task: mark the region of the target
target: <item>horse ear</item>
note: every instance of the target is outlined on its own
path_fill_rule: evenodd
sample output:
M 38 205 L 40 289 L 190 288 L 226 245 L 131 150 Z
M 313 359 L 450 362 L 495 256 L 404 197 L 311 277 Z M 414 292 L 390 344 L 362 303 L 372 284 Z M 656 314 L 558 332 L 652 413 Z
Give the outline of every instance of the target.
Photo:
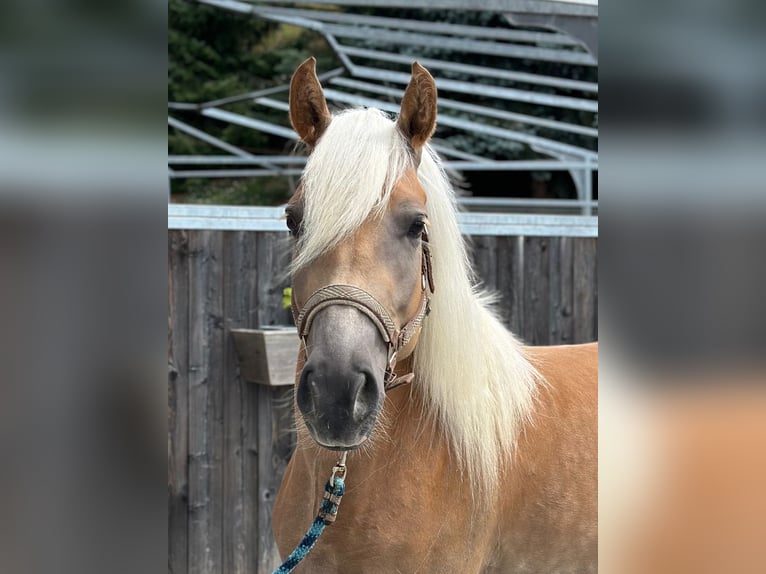
M 289 98 L 289 117 L 291 124 L 303 142 L 310 146 L 314 145 L 330 123 L 331 117 L 319 80 L 316 74 L 316 61 L 315 57 L 310 57 L 299 66 L 294 73 L 291 80 Z
M 437 111 L 437 91 L 433 76 L 421 65 L 416 61 L 412 64 L 412 75 L 403 97 L 400 114 L 397 121 L 397 125 L 400 131 L 407 139 L 417 154 L 435 131 Z

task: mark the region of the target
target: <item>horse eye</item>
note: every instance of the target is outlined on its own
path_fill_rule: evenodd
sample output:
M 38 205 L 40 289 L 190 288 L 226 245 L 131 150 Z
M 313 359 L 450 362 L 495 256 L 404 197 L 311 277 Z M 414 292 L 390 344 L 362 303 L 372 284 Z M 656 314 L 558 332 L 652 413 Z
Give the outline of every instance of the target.
M 412 238 L 420 238 L 425 228 L 425 222 L 422 218 L 417 218 L 411 225 L 408 231 L 408 236 Z
M 292 213 L 288 213 L 286 216 L 286 225 L 292 236 L 297 238 L 300 234 L 301 226 L 300 224 Z

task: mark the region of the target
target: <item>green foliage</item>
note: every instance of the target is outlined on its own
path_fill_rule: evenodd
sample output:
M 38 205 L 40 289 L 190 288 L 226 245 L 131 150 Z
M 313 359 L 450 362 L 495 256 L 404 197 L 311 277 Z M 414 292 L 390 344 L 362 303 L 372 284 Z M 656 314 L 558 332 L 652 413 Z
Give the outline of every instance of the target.
M 168 101 L 185 103 L 203 103 L 289 82 L 290 77 L 295 68 L 310 55 L 318 56 L 322 70 L 337 65 L 334 57 L 321 36 L 298 27 L 280 24 L 185 0 L 169 0 L 168 68 Z M 291 190 L 285 178 L 254 178 L 247 180 L 173 180 L 171 190 L 176 201 L 240 204 L 273 204 L 285 201 Z M 173 110 L 173 116 L 211 135 L 255 154 L 283 153 L 285 145 L 284 139 L 251 129 L 205 118 L 196 113 Z M 168 128 L 168 153 L 174 155 L 203 155 L 225 153 L 212 146 L 175 129 Z M 244 101 L 223 106 L 226 110 L 288 126 L 286 113 L 281 110 L 272 110 Z
M 172 181 L 171 190 L 174 196 L 183 192 L 184 203 L 212 204 L 217 205 L 276 205 L 285 202 L 287 182 L 283 178 L 277 177 L 261 177 L 246 179 L 189 179 Z M 179 184 L 183 184 L 181 190 L 178 189 Z
M 179 0 L 169 0 L 169 23 L 168 46 L 169 65 L 168 78 L 168 97 L 170 101 L 200 102 L 232 95 L 232 90 L 251 88 L 257 81 L 255 59 L 247 57 L 255 42 L 275 24 L 201 4 Z

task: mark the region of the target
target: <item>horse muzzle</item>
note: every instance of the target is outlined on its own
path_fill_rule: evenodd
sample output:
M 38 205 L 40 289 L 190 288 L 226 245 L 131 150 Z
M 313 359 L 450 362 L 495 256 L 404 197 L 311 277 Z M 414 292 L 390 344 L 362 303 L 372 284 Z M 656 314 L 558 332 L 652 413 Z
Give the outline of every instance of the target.
M 297 395 L 297 403 L 305 422 L 315 441 L 323 447 L 334 449 L 352 449 L 361 446 L 372 432 L 379 410 L 381 394 L 379 389 L 382 385 L 369 371 L 354 369 L 342 369 L 325 360 L 313 361 L 309 360 L 301 374 Z
M 375 328 L 364 314 L 349 306 L 331 306 L 317 313 L 314 325 L 307 339 L 307 359 L 300 376 L 296 393 L 296 402 L 312 438 L 321 446 L 332 449 L 352 449 L 361 446 L 372 433 L 385 396 L 384 385 L 384 367 L 386 359 L 386 349 Z

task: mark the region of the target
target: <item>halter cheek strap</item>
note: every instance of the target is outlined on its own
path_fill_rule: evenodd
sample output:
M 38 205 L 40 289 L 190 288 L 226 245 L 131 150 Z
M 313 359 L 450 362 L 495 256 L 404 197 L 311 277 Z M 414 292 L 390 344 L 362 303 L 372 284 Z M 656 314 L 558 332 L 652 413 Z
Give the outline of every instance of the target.
M 293 296 L 292 309 L 295 323 L 300 337 L 305 342 L 316 314 L 320 311 L 332 305 L 342 305 L 351 306 L 368 316 L 378 330 L 384 341 L 388 346 L 388 363 L 384 381 L 384 387 L 386 392 L 401 384 L 412 382 L 414 376 L 413 372 L 398 377 L 394 371 L 398 353 L 401 349 L 405 348 L 419 329 L 423 321 L 430 311 L 430 296 L 434 290 L 431 255 L 427 233 L 424 232 L 422 239 L 421 270 L 421 299 L 416 314 L 399 329 L 384 306 L 368 292 L 358 287 L 350 285 L 337 284 L 325 286 L 314 292 L 296 315 L 297 307 Z

